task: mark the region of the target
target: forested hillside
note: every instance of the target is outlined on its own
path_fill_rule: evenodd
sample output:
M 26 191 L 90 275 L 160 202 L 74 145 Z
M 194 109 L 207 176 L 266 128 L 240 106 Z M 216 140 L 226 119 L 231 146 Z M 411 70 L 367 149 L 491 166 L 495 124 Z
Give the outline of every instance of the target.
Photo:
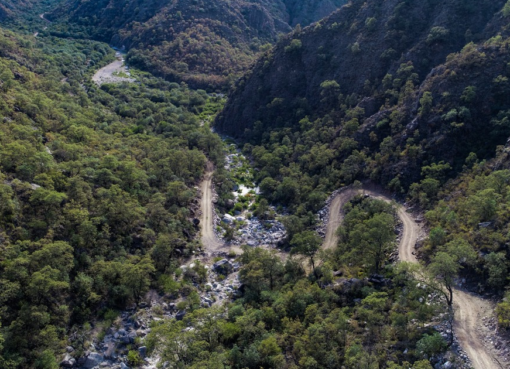
M 0 145 L 0 369 L 114 368 L 359 369 L 498 368 L 496 362 L 510 361 L 505 335 L 510 331 L 510 12 L 510 1 L 504 0 L 189 0 L 53 0 L 22 2 L 0 0 Z M 229 98 L 213 93 L 230 89 Z M 127 52 L 116 53 L 107 43 Z
M 88 41 L 72 42 L 49 38 L 43 40 L 19 36 L 1 29 L 0 34 L 0 113 L 2 120 L 0 131 L 0 312 L 4 342 L 2 367 L 39 368 L 54 368 L 70 328 L 87 323 L 110 308 L 121 308 L 138 301 L 151 285 L 157 286 L 160 273 L 180 265 L 179 259 L 188 255 L 199 246 L 193 238 L 197 231 L 191 220 L 196 210 L 194 186 L 203 174 L 206 157 L 221 160 L 221 141 L 206 128 L 200 128 L 198 114 L 206 109 L 214 109 L 204 91 L 195 91 L 148 76 L 139 75 L 140 85 L 109 85 L 99 89 L 91 83 L 89 71 L 113 57 L 107 45 Z
M 487 30 L 506 17 L 502 9 L 506 1 L 486 1 L 476 4 L 470 1 L 394 1 L 383 2 L 355 1 L 313 27 L 292 33 L 259 60 L 255 68 L 239 81 L 216 125 L 223 132 L 243 138 L 252 145 L 246 146 L 262 169 L 258 178 L 274 189 L 287 178 L 300 177 L 313 188 L 332 189 L 358 178 L 369 178 L 384 183 L 397 192 L 406 191 L 412 183 L 437 170 L 444 181 L 448 175 L 459 171 L 470 153 L 481 159 L 494 157 L 496 146 L 505 143 L 510 132 L 505 123 L 506 112 L 510 107 L 506 90 L 510 54 L 506 51 L 508 39 Z M 297 203 L 302 203 L 310 191 L 296 189 Z M 282 164 L 290 169 L 283 172 L 277 168 Z
M 220 87 L 233 82 L 243 71 L 247 70 L 260 50 L 267 48 L 267 44 L 275 42 L 279 34 L 288 33 L 296 23 L 310 23 L 328 14 L 342 4 L 345 0 L 335 0 L 298 2 L 275 0 L 246 1 L 242 0 L 228 1 L 155 0 L 147 1 L 136 0 L 96 1 L 86 2 L 70 0 L 49 15 L 50 19 L 68 23 L 61 24 L 51 32 L 62 36 L 71 35 L 75 37 L 91 37 L 130 51 L 128 55 L 128 60 L 130 64 L 155 73 L 169 80 L 176 81 L 182 80 L 199 87 Z
M 466 262 L 465 276 L 478 283 L 479 290 L 487 289 L 501 293 L 508 284 L 508 237 L 506 223 L 508 177 L 507 142 L 510 135 L 509 113 L 510 41 L 507 37 L 510 4 L 505 1 L 393 1 L 354 1 L 314 26 L 294 31 L 260 59 L 254 69 L 238 81 L 225 108 L 215 122 L 217 129 L 246 141 L 245 152 L 252 156 L 260 171 L 256 174 L 262 190 L 274 203 L 285 205 L 304 220 L 318 198 L 324 197 L 327 192 L 358 180 L 381 183 L 397 195 L 426 210 L 426 218 L 433 230 L 422 251 L 426 261 L 435 260 L 433 256 L 459 244 L 478 253 Z M 508 307 L 500 309 L 500 319 L 508 324 Z M 451 180 L 462 172 L 462 180 Z M 444 191 L 438 192 L 449 181 Z

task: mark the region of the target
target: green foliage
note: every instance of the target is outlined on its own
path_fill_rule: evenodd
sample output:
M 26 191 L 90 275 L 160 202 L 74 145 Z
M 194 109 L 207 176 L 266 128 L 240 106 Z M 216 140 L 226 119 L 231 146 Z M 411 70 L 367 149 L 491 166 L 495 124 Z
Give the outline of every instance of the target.
M 0 56 L 0 101 L 0 114 L 4 122 L 0 128 L 0 221 L 3 256 L 0 261 L 1 317 L 4 332 L 9 337 L 3 349 L 6 357 L 20 358 L 19 367 L 56 368 L 61 345 L 72 325 L 81 325 L 97 315 L 100 307 L 123 309 L 127 304 L 138 302 L 152 285 L 174 293 L 180 289 L 170 275 L 182 256 L 190 255 L 196 245 L 192 239 L 196 232 L 190 220 L 189 205 L 196 194 L 194 187 L 203 174 L 207 155 L 222 167 L 223 146 L 220 139 L 199 123 L 198 115 L 214 114 L 221 106 L 221 99 L 152 77 L 144 73 L 137 74 L 140 84 L 124 85 L 106 84 L 99 88 L 90 82 L 91 71 L 110 60 L 111 52 L 106 45 L 95 42 L 41 38 L 29 47 L 24 47 L 28 39 L 0 29 L 0 42 L 7 43 Z M 104 320 L 111 321 L 114 317 L 108 312 Z
M 135 367 L 142 363 L 142 360 L 138 352 L 134 350 L 129 350 L 128 353 L 127 358 L 129 365 L 135 366 Z
M 498 321 L 499 326 L 507 329 L 510 328 L 510 294 L 507 293 L 507 295 L 504 300 L 497 305 L 496 310 Z
M 507 1 L 504 6 L 502 10 L 502 13 L 504 17 L 506 17 L 510 16 L 510 2 Z
M 366 293 L 357 305 L 351 301 L 355 297 L 334 288 L 321 288 L 300 274 L 294 275 L 296 264 L 289 259 L 284 266 L 281 260 L 269 251 L 258 248 L 245 248 L 241 257 L 243 265 L 240 271 L 241 281 L 247 288 L 243 297 L 227 306 L 198 310 L 188 314 L 183 321 L 168 320 L 152 329 L 145 342 L 149 350 L 158 350 L 164 360 L 172 367 L 189 367 L 278 368 L 285 367 L 289 361 L 295 363 L 295 367 L 343 367 L 356 368 L 362 361 L 382 365 L 388 361 L 397 359 L 390 351 L 395 352 L 400 361 L 415 362 L 413 368 L 431 368 L 414 355 L 402 355 L 401 351 L 408 347 L 413 352 L 423 333 L 416 323 L 410 323 L 414 316 L 425 320 L 433 314 L 432 305 L 426 305 L 431 310 L 427 313 L 419 300 L 430 294 L 429 290 L 421 288 L 403 271 L 387 274 L 407 291 L 404 295 L 399 289 L 390 288 Z M 433 342 L 422 339 L 426 347 L 436 349 Z M 377 353 L 368 354 L 370 348 L 378 347 Z M 274 269 L 271 264 L 279 266 L 276 274 Z M 384 337 L 392 337 L 386 343 Z
M 443 27 L 437 26 L 431 29 L 429 34 L 427 37 L 426 41 L 428 44 L 432 44 L 440 42 L 446 41 L 450 32 L 449 30 Z
M 339 259 L 345 263 L 348 263 L 359 268 L 365 268 L 367 272 L 374 273 L 379 273 L 383 266 L 389 252 L 391 251 L 395 241 L 395 235 L 394 231 L 395 223 L 394 211 L 391 206 L 383 201 L 370 199 L 358 198 L 352 201 L 352 205 L 347 208 L 343 225 L 337 230 L 340 237 L 337 252 Z
M 443 352 L 446 348 L 447 344 L 438 332 L 431 335 L 425 334 L 417 343 L 417 349 L 420 353 L 428 355 L 429 357 Z
M 302 43 L 301 40 L 297 39 L 292 39 L 288 46 L 286 46 L 284 50 L 285 50 L 286 53 L 296 53 L 300 51 L 302 47 Z

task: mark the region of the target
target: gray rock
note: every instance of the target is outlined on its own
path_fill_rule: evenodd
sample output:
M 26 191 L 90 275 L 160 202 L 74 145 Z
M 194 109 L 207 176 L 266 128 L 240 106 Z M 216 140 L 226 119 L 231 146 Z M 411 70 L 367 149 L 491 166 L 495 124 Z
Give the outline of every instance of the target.
M 448 369 L 453 367 L 453 364 L 449 361 L 448 361 L 443 364 L 443 368 Z
M 120 366 L 121 369 L 129 369 L 129 368 L 125 363 L 121 363 Z
M 214 271 L 218 273 L 223 275 L 227 275 L 231 273 L 233 269 L 233 267 L 231 263 L 226 259 L 222 259 L 214 264 L 213 267 Z
M 60 366 L 67 368 L 72 368 L 76 363 L 76 361 L 68 352 L 65 356 L 64 360 L 60 363 Z
M 110 359 L 116 358 L 115 350 L 115 346 L 116 346 L 114 342 L 109 342 L 105 344 L 104 357 Z
M 146 346 L 142 346 L 138 348 L 138 352 L 141 357 L 144 358 L 145 358 L 147 351 L 147 350 Z
M 175 319 L 179 321 L 183 319 L 186 314 L 186 311 L 180 311 L 176 314 L 175 318 L 177 318 Z
M 131 341 L 129 336 L 125 335 L 125 336 L 120 337 L 120 342 L 122 342 L 124 344 L 129 344 Z
M 132 333 L 131 331 L 128 335 L 129 338 L 131 343 L 135 343 L 134 342 L 137 337 L 137 334 L 134 330 Z
M 93 352 L 88 355 L 84 364 L 83 363 L 83 368 L 89 369 L 94 368 L 94 367 L 99 365 L 104 359 L 103 355 L 100 354 L 96 352 Z
M 67 352 L 70 353 L 74 351 L 74 348 L 71 346 L 67 346 L 66 349 Z

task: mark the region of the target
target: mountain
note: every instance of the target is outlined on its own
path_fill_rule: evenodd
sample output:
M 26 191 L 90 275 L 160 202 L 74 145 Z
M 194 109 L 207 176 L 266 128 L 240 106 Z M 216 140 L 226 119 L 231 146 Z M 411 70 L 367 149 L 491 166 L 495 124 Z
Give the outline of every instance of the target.
M 222 86 L 232 81 L 250 66 L 261 47 L 268 43 L 274 43 L 279 35 L 290 31 L 291 27 L 299 23 L 309 23 L 319 19 L 343 4 L 346 0 L 327 0 L 323 1 L 311 0 L 302 3 L 289 0 L 258 0 L 254 1 L 234 0 L 199 1 L 195 0 L 148 0 L 116 0 L 112 1 L 100 0 L 90 1 L 70 0 L 47 16 L 49 19 L 72 23 L 71 27 L 66 23 L 60 25 L 55 34 L 62 35 L 86 35 L 130 51 L 127 57 L 128 62 L 133 65 L 151 71 L 170 80 L 183 81 L 199 87 Z
M 22 1 L 0 0 L 0 20 L 4 21 L 4 20 L 18 16 L 21 11 L 25 11 L 32 8 L 34 4 L 38 0 L 33 1 L 27 0 Z
M 326 172 L 331 186 L 367 177 L 407 188 L 414 182 L 420 180 L 423 166 L 445 161 L 456 170 L 461 170 L 465 159 L 472 151 L 481 158 L 493 157 L 497 145 L 504 144 L 510 132 L 500 116 L 510 109 L 510 102 L 506 96 L 509 54 L 506 49 L 505 29 L 508 19 L 502 9 L 506 1 L 441 1 L 393 0 L 382 2 L 372 1 L 354 1 L 315 25 L 293 33 L 283 39 L 257 62 L 256 66 L 237 83 L 224 110 L 214 123 L 221 132 L 243 139 L 253 145 L 261 145 L 271 154 L 279 153 L 286 137 L 286 164 L 295 165 L 317 182 Z M 288 175 L 275 172 L 262 160 L 259 164 L 268 169 L 259 173 L 261 181 L 266 175 L 280 182 Z M 307 153 L 315 148 L 329 154 L 317 166 Z

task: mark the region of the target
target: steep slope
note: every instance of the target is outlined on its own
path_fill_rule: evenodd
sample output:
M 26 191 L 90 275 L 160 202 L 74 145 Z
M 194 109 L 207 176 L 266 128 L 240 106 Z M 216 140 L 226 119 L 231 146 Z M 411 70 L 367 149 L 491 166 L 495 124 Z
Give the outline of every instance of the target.
M 320 84 L 326 80 L 336 80 L 340 85 L 340 91 L 345 95 L 354 94 L 372 96 L 371 91 L 365 92 L 366 81 L 370 81 L 370 88 L 381 88 L 383 79 L 387 73 L 395 74 L 402 63 L 412 62 L 418 78 L 415 82 L 422 81 L 432 68 L 443 62 L 448 54 L 460 50 L 466 43 L 466 37 L 476 40 L 494 15 L 504 4 L 503 0 L 493 2 L 483 1 L 478 10 L 472 1 L 411 1 L 393 0 L 384 2 L 372 1 L 355 1 L 313 27 L 286 37 L 278 46 L 259 61 L 255 69 L 240 81 L 231 101 L 227 106 L 223 118 L 218 121 L 219 125 L 229 132 L 238 134 L 266 114 L 266 105 L 276 98 L 282 98 L 289 102 L 296 99 L 305 99 L 311 110 L 330 107 L 321 103 Z M 230 121 L 238 121 L 233 126 Z
M 6 0 L 0 0 L 0 21 L 4 21 L 7 19 L 11 19 L 18 16 L 24 12 L 33 8 L 34 4 L 40 3 L 38 0 L 24 0 L 20 1 Z
M 298 24 L 304 26 L 321 19 L 327 16 L 347 2 L 346 0 L 283 0 L 288 14 L 289 24 L 294 27 Z
M 109 84 L 98 88 L 90 79 L 94 70 L 113 59 L 112 51 L 106 44 L 90 41 L 64 40 L 47 37 L 22 36 L 0 28 L 0 228 L 0 325 L 0 368 L 57 368 L 65 342 L 70 338 L 77 358 L 86 350 L 80 337 L 91 336 L 87 322 L 94 321 L 107 306 L 121 309 L 142 297 L 170 264 L 193 252 L 197 245 L 193 238 L 197 231 L 191 220 L 196 208 L 194 187 L 203 174 L 207 155 L 213 160 L 222 156 L 222 141 L 206 127 L 200 126 L 198 114 L 206 110 L 214 114 L 215 105 L 206 104 L 207 95 L 142 73 L 136 74 L 137 84 Z
M 440 1 L 391 0 L 383 3 L 376 1 L 354 1 L 315 26 L 288 36 L 256 63 L 256 67 L 239 81 L 216 125 L 221 131 L 247 140 L 275 153 L 275 142 L 283 146 L 282 138 L 287 137 L 285 163 L 296 163 L 317 182 L 326 172 L 331 183 L 337 185 L 365 175 L 391 184 L 398 191 L 419 180 L 423 166 L 445 160 L 458 171 L 471 151 L 482 157 L 492 156 L 497 145 L 505 143 L 509 131 L 497 114 L 510 108 L 506 93 L 508 52 L 501 36 L 483 43 L 466 45 L 470 40 L 486 40 L 491 34 L 486 30 L 489 24 L 502 23 L 500 11 L 506 1 L 481 1 L 476 9 L 473 1 Z M 260 173 L 260 179 L 269 176 L 280 182 L 286 176 L 268 167 Z M 302 155 L 316 148 L 317 154 Z M 331 169 L 340 170 L 335 177 Z M 268 161 L 261 160 L 262 168 Z
M 297 22 L 309 22 L 314 21 L 336 9 L 345 0 L 308 1 L 302 4 L 289 1 L 289 9 L 281 0 L 233 1 L 152 0 L 146 1 L 139 0 L 91 1 L 70 0 L 49 15 L 52 20 L 67 20 L 74 26 L 83 27 L 78 29 L 69 28 L 67 24 L 61 26 L 56 34 L 63 35 L 70 34 L 74 35 L 86 33 L 96 39 L 130 50 L 128 62 L 136 66 L 153 71 L 170 80 L 183 80 L 196 86 L 220 86 L 234 79 L 251 64 L 254 56 L 264 44 L 275 42 L 279 34 L 289 32 Z

